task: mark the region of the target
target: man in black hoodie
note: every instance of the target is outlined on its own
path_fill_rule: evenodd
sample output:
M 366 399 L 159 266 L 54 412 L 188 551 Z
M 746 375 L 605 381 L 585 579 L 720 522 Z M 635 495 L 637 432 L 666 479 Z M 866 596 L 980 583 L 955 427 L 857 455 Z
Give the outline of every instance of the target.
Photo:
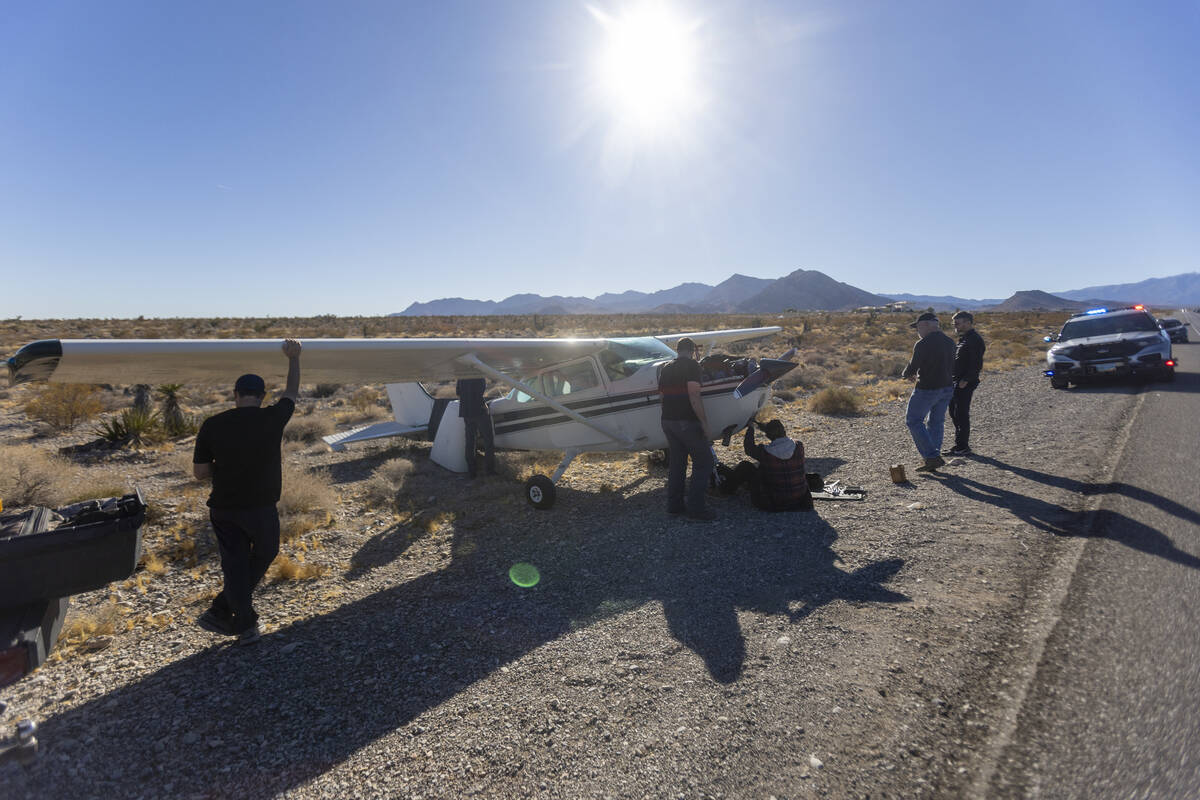
M 955 445 L 946 453 L 950 455 L 968 455 L 972 452 L 969 445 L 970 425 L 970 407 L 972 396 L 979 383 L 985 349 L 984 341 L 973 325 L 973 314 L 960 310 L 953 317 L 954 328 L 959 335 L 955 353 L 953 374 L 954 390 L 949 407 L 949 414 L 955 428 Z

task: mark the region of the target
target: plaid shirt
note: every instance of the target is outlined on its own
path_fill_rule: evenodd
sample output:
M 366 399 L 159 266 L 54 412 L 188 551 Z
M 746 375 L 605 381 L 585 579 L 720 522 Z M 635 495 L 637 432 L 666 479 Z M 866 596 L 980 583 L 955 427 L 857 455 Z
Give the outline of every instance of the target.
M 759 480 L 763 496 L 770 511 L 785 511 L 812 508 L 812 496 L 806 480 L 804 448 L 801 442 L 795 441 L 795 450 L 789 459 L 781 459 L 768 452 L 766 448 L 754 442 L 752 426 L 747 426 L 744 447 L 745 453 L 759 461 Z

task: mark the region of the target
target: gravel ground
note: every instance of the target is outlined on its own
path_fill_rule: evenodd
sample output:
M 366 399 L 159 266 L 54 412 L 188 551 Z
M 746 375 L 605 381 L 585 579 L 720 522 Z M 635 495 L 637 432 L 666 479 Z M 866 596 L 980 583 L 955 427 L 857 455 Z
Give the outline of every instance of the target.
M 849 419 L 813 416 L 799 402 L 776 405 L 777 414 L 804 439 L 811 469 L 869 490 L 863 502 L 819 502 L 815 513 L 770 515 L 753 510 L 746 497 L 713 498 L 717 523 L 689 523 L 664 514 L 664 472 L 636 454 L 585 458 L 571 466 L 551 512 L 530 509 L 511 478 L 468 483 L 421 462 L 406 487 L 429 509 L 453 508 L 455 520 L 426 532 L 346 501 L 309 557 L 331 568 L 323 579 L 270 584 L 260 591 L 265 636 L 255 647 L 230 646 L 194 627 L 180 599 L 216 581 L 210 544 L 200 546 L 206 570 L 172 572 L 139 591 L 126 587 L 74 599 L 77 609 L 109 599 L 170 621 L 115 634 L 95 651 L 66 657 L 2 692 L 5 727 L 23 716 L 39 720 L 43 751 L 33 766 L 0 766 L 4 797 L 456 797 L 644 798 L 960 797 L 989 772 L 1043 629 L 1047 588 L 1084 536 L 1094 488 L 1107 480 L 1138 393 L 1130 387 L 1053 393 L 1034 368 L 987 376 L 975 398 L 975 457 L 953 460 L 940 477 L 917 476 L 917 456 L 903 424 L 903 401 L 885 403 Z M 345 498 L 396 451 L 372 445 L 345 454 L 298 450 L 289 457 L 325 467 Z M 154 496 L 181 491 L 161 452 L 118 456 L 112 467 Z M 540 583 L 521 589 L 507 575 L 518 561 L 537 565 Z M 888 465 L 906 463 L 911 483 L 891 484 Z M 736 446 L 717 453 L 729 464 L 741 456 Z

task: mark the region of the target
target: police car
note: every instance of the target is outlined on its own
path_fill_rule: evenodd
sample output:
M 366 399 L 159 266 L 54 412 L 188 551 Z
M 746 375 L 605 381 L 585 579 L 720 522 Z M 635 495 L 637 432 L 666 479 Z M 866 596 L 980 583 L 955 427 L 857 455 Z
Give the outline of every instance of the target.
M 1144 377 L 1170 381 L 1174 379 L 1176 363 L 1172 355 L 1171 338 L 1142 305 L 1122 308 L 1095 308 L 1073 316 L 1065 323 L 1060 333 L 1045 337 L 1045 341 L 1053 343 L 1046 355 L 1047 368 L 1044 372 L 1054 389 L 1065 389 L 1071 384 L 1102 378 Z
M 1160 326 L 1168 335 L 1173 343 L 1188 343 L 1189 339 L 1187 329 L 1190 323 L 1186 323 L 1174 318 L 1164 318 L 1159 320 Z

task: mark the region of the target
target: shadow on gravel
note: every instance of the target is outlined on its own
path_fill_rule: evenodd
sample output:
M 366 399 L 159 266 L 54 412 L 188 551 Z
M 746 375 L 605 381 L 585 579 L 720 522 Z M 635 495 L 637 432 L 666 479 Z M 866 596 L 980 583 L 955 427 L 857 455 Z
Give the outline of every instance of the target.
M 1153 528 L 1119 513 L 1104 508 L 1094 513 L 1073 511 L 1049 502 L 978 482 L 961 476 L 937 473 L 936 477 L 946 486 L 971 500 L 991 504 L 1009 511 L 1022 520 L 1036 528 L 1060 536 L 1107 538 L 1133 549 L 1195 569 L 1200 569 L 1200 558 L 1177 548 L 1168 536 Z
M 1146 503 L 1171 514 L 1184 521 L 1194 524 L 1200 524 L 1200 513 L 1175 501 L 1149 490 L 1123 482 L 1090 483 L 1067 477 L 1043 472 L 1025 467 L 1015 466 L 991 457 L 976 455 L 970 456 L 973 460 L 1014 474 L 1026 479 L 1087 496 L 1108 495 L 1119 495 Z
M 266 797 L 290 790 L 544 645 L 647 603 L 661 602 L 670 634 L 699 657 L 712 680 L 728 685 L 741 677 L 747 652 L 736 614 L 749 610 L 800 621 L 829 602 L 898 603 L 910 599 L 882 585 L 901 569 L 904 560 L 894 558 L 844 572 L 832 547 L 838 533 L 816 513 L 769 515 L 729 502 L 718 505 L 723 520 L 708 525 L 666 517 L 658 493 L 622 500 L 563 489 L 553 513 L 523 508 L 493 509 L 507 521 L 454 532 L 448 566 L 273 632 L 253 647 L 220 646 L 182 659 L 106 695 L 41 723 L 39 735 L 49 752 L 21 777 L 28 789 L 52 787 L 54 796 L 102 796 L 140 780 L 163 796 Z M 595 658 L 589 647 L 563 652 L 560 663 L 502 677 L 503 681 L 540 681 L 549 696 L 562 681 L 617 689 L 627 680 L 611 668 L 616 651 Z M 525 590 L 509 581 L 508 568 L 519 561 L 536 565 L 541 582 Z M 632 645 L 637 655 L 676 658 L 659 638 Z M 78 764 L 73 755 L 103 751 L 104 763 Z M 462 733 L 470 736 L 470 710 L 449 705 L 445 712 L 463 714 Z M 259 603 L 266 622 L 272 617 L 269 597 Z
M 1084 384 L 1075 386 L 1067 391 L 1086 393 L 1113 393 L 1134 394 L 1145 391 L 1188 393 L 1200 392 L 1200 373 L 1176 371 L 1176 379 L 1170 382 L 1118 379 L 1097 379 Z

